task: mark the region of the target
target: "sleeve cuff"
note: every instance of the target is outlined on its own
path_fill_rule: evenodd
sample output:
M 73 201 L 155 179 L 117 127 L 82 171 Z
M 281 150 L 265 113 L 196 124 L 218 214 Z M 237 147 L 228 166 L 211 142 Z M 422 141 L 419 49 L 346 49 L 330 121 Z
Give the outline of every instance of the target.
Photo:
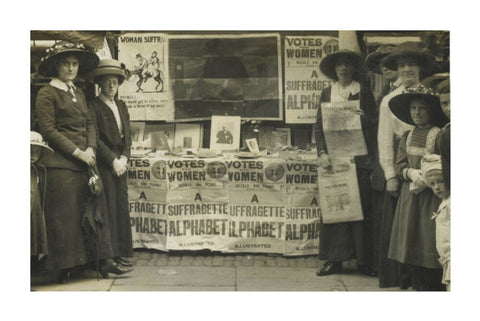
M 73 157 L 77 157 L 79 155 L 80 151 L 79 147 L 78 149 L 77 147 L 72 154 Z

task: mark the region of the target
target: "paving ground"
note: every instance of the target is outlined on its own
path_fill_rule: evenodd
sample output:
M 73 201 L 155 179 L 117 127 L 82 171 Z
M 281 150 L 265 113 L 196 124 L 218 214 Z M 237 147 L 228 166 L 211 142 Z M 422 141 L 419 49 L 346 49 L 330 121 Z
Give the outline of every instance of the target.
M 285 257 L 281 255 L 251 254 L 223 254 L 206 251 L 188 252 L 175 252 L 165 253 L 153 250 L 143 249 L 135 249 L 133 261 L 135 268 L 133 272 L 119 276 L 110 275 L 109 279 L 98 278 L 94 270 L 72 272 L 71 280 L 64 284 L 55 284 L 49 275 L 33 275 L 31 290 L 36 291 L 398 291 L 398 288 L 379 289 L 377 278 L 365 276 L 357 273 L 354 261 L 344 263 L 344 273 L 317 278 L 315 274 L 318 265 L 324 263 L 317 260 L 317 256 L 293 257 Z

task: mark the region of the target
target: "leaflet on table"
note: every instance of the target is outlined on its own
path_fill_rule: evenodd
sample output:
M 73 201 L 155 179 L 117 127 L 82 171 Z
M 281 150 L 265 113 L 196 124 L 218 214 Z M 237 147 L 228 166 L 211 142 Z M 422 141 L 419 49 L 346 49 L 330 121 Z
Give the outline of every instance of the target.
M 132 232 L 132 242 L 134 248 L 149 248 L 166 251 L 167 230 L 167 226 L 166 203 L 152 202 L 140 199 L 136 201 L 129 201 L 130 220 Z
M 224 185 L 223 182 L 227 182 L 227 167 L 222 159 L 213 158 L 205 159 L 184 159 L 178 158 L 176 159 L 171 159 L 166 161 L 166 177 L 168 181 L 168 189 L 173 190 L 183 188 L 201 187 L 209 189 L 224 189 Z
M 168 227 L 167 248 L 174 250 L 191 250 L 208 249 L 216 251 L 222 251 L 226 250 L 228 242 L 228 235 L 229 219 L 228 192 L 224 190 L 210 191 L 205 191 L 201 189 L 195 190 L 183 190 L 169 191 L 167 199 L 166 211 L 168 218 Z
M 318 176 L 317 169 L 318 165 L 316 162 L 309 160 L 286 160 L 286 189 L 287 193 L 305 193 L 318 192 Z
M 225 160 L 225 164 L 227 168 L 228 188 L 231 190 L 272 190 L 285 191 L 285 161 L 280 159 L 257 158 L 259 159 L 245 159 L 239 160 L 235 159 L 229 160 Z
M 167 190 L 166 170 L 167 164 L 165 160 L 152 158 L 133 158 L 129 160 L 129 165 L 127 174 L 128 194 L 130 200 L 136 200 L 140 198 L 144 198 L 150 201 L 156 201 L 165 202 L 165 194 Z
M 337 158 L 331 158 L 332 168 L 326 170 L 320 166 L 318 168 L 319 195 L 322 212 L 322 218 L 324 224 L 363 220 L 363 215 L 357 178 L 355 162 L 353 157 L 339 157 Z
M 303 193 L 294 193 L 288 195 L 288 204 L 286 209 L 285 230 L 285 255 L 305 255 L 318 254 L 319 248 L 320 228 L 321 210 L 319 205 L 318 192 L 307 192 Z
M 275 253 L 283 253 L 285 248 L 284 241 L 284 233 L 285 207 L 287 200 L 287 196 L 285 192 L 273 191 L 230 191 L 230 216 L 228 252 L 252 252 Z
M 323 128 L 327 147 L 330 156 L 352 156 L 367 155 L 368 152 L 362 130 L 360 116 L 353 111 L 360 110 L 359 100 L 354 101 L 346 101 L 325 103 L 321 103 Z

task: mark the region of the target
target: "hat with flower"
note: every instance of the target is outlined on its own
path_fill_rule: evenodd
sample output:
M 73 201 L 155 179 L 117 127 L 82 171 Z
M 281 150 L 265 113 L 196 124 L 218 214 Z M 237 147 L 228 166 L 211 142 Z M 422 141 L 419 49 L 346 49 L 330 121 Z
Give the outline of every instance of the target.
M 40 59 L 41 61 L 38 67 L 38 71 L 42 76 L 51 77 L 55 77 L 57 74 L 57 70 L 55 63 L 58 59 L 68 54 L 72 54 L 78 57 L 79 61 L 79 74 L 84 74 L 94 69 L 98 65 L 99 57 L 94 53 L 92 49 L 81 43 L 74 43 L 67 41 L 61 41 L 56 43 L 51 47 L 46 49 L 46 55 Z
M 47 144 L 44 140 L 41 134 L 37 132 L 33 131 L 31 131 L 30 139 L 30 143 L 31 145 L 35 145 L 43 147 L 53 152 L 53 149 L 47 145 Z
M 437 126 L 442 127 L 449 121 L 442 111 L 439 98 L 437 94 L 433 89 L 420 85 L 414 85 L 416 86 L 407 87 L 404 92 L 390 99 L 389 106 L 393 114 L 402 121 L 415 126 L 410 114 L 410 105 L 413 99 L 417 99 L 419 98 L 427 102 L 430 109 L 430 119 L 432 124 Z
M 397 70 L 398 66 L 398 60 L 404 58 L 411 58 L 415 60 L 422 69 L 429 69 L 433 66 L 435 62 L 435 58 L 431 52 L 427 49 L 423 47 L 421 43 L 409 41 L 402 43 L 395 47 L 391 54 L 388 55 L 383 59 L 382 64 L 386 67 L 392 70 Z
M 119 82 L 121 85 L 126 78 L 127 78 L 125 68 L 125 64 L 121 63 L 117 60 L 113 59 L 101 59 L 97 67 L 90 73 L 89 78 L 94 82 L 98 83 L 100 77 L 106 75 L 113 75 L 119 77 Z

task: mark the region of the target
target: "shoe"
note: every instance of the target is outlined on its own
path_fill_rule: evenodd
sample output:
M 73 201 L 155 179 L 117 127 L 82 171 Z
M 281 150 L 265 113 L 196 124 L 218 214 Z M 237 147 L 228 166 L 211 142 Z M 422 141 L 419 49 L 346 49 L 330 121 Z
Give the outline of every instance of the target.
M 357 268 L 359 272 L 365 275 L 369 276 L 374 277 L 378 276 L 378 273 L 368 266 L 366 265 L 357 265 Z
M 120 264 L 118 264 L 111 259 L 108 259 L 103 261 L 99 268 L 99 272 L 102 276 L 104 279 L 108 278 L 108 273 L 112 273 L 118 275 L 119 275 L 133 271 L 134 267 L 129 267 L 123 266 Z
M 342 269 L 342 262 L 340 261 L 328 261 L 326 262 L 325 262 L 322 268 L 318 271 L 316 273 L 317 276 L 322 276 L 329 275 L 333 274 L 340 273 Z
M 117 257 L 113 259 L 115 263 L 122 265 L 122 266 L 131 267 L 134 265 L 129 261 L 128 260 L 121 257 Z

